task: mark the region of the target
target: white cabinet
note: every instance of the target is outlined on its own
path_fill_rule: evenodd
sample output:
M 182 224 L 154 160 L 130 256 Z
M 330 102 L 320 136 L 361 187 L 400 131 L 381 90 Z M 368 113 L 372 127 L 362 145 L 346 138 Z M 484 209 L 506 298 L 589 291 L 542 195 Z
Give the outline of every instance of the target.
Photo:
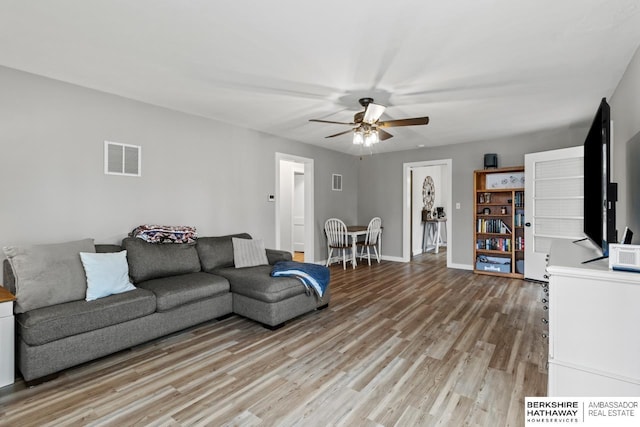
M 638 329 L 640 322 L 640 274 L 614 271 L 609 271 L 607 259 L 585 264 L 580 262 L 597 257 L 594 247 L 586 241 L 577 243 L 564 240 L 555 240 L 551 247 L 548 270 L 549 276 L 549 375 L 548 396 L 640 396 L 640 333 Z

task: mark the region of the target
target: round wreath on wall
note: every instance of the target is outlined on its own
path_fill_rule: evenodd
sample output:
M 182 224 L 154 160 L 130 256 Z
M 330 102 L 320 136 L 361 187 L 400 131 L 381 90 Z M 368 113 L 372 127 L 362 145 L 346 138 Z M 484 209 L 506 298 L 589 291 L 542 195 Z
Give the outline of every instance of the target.
M 422 191 L 424 208 L 423 209 L 428 211 L 432 211 L 435 199 L 435 185 L 433 180 L 431 176 L 427 176 L 423 183 L 423 187 Z

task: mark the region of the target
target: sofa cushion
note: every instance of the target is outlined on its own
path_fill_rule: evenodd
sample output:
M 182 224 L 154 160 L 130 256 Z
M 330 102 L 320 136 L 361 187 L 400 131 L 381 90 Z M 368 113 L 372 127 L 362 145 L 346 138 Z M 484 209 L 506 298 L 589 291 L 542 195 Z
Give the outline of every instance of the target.
M 122 247 L 120 245 L 112 244 L 95 244 L 95 249 L 96 253 L 107 253 L 118 252 L 122 251 Z
M 16 298 L 15 313 L 21 313 L 35 309 L 72 301 L 84 300 L 86 292 L 86 277 L 80 258 L 79 252 L 95 252 L 94 239 L 85 239 L 81 240 L 56 244 L 37 245 L 22 247 L 4 247 L 4 252 L 11 265 L 15 278 Z
M 233 237 L 232 241 L 234 253 L 234 265 L 236 268 L 253 267 L 251 266 L 265 265 L 269 264 L 265 249 L 263 239 L 247 239 L 237 238 Z
M 280 250 L 270 249 L 266 248 L 266 253 L 268 260 L 268 264 L 273 265 L 279 261 L 292 261 L 292 256 L 291 252 Z
M 219 268 L 234 266 L 234 254 L 232 238 L 252 239 L 250 235 L 246 233 L 238 234 L 224 236 L 210 237 L 199 237 L 196 247 L 203 271 L 212 272 Z
M 306 292 L 304 285 L 297 278 L 283 277 L 270 277 L 272 266 L 269 265 L 265 266 L 257 266 L 238 269 L 234 268 L 229 268 L 219 269 L 216 273 L 228 279 L 230 284 L 231 292 L 269 303 L 281 301 Z
M 144 281 L 157 278 L 179 275 L 201 271 L 200 263 L 195 245 L 189 244 L 181 244 L 169 243 L 165 244 L 153 243 L 149 243 L 137 238 L 124 238 L 122 244 L 123 249 L 127 251 L 127 258 L 129 266 L 129 274 L 135 284 Z
M 138 284 L 138 287 L 152 291 L 156 295 L 157 305 L 157 312 L 166 311 L 185 304 L 211 297 L 230 292 L 229 282 L 224 278 L 220 276 L 207 273 L 200 272 L 162 278 L 145 281 Z
M 148 315 L 154 313 L 156 308 L 156 301 L 153 293 L 143 289 L 137 289 L 132 291 L 103 298 L 89 302 L 82 300 L 32 310 L 26 313 L 18 314 L 16 320 L 18 327 L 18 332 L 26 343 L 33 346 L 40 345 L 66 337 L 88 332 Z

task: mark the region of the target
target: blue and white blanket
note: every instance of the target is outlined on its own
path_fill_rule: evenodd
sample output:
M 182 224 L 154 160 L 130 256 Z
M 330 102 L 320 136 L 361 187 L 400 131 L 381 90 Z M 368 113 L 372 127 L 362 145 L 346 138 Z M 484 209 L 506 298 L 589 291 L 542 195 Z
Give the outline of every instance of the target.
M 273 267 L 271 274 L 274 277 L 296 277 L 302 282 L 307 289 L 312 288 L 320 298 L 323 296 L 328 286 L 330 279 L 330 269 L 324 266 L 310 263 L 303 263 L 292 261 L 278 261 Z

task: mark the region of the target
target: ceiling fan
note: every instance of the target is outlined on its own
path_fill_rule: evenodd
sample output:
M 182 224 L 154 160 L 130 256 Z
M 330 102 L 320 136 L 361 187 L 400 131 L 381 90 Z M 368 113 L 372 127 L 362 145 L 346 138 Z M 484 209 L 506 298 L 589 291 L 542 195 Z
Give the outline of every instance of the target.
M 429 117 L 423 117 L 382 121 L 378 121 L 387 107 L 373 103 L 373 98 L 361 98 L 358 103 L 366 109 L 355 114 L 353 122 L 341 122 L 317 119 L 310 119 L 310 121 L 315 122 L 347 125 L 354 126 L 352 129 L 325 137 L 330 138 L 346 134 L 353 132 L 353 143 L 358 145 L 371 146 L 371 145 L 390 138 L 394 136 L 381 128 L 420 125 L 425 125 L 429 123 Z

